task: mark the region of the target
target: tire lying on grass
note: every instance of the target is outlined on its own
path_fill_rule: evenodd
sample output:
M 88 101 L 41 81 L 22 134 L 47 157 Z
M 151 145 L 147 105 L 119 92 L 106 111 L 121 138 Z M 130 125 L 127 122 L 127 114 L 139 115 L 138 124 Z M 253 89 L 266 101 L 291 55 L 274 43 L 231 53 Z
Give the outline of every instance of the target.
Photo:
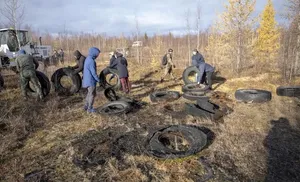
M 193 83 L 191 84 L 187 84 L 182 87 L 182 91 L 185 92 L 198 92 L 200 93 L 205 94 L 205 90 L 206 92 L 209 88 L 209 86 L 202 84 Z
M 235 98 L 239 101 L 245 102 L 260 103 L 267 102 L 271 100 L 272 99 L 272 95 L 271 92 L 263 90 L 251 89 L 240 89 L 242 90 L 237 90 L 235 93 Z
M 59 93 L 60 94 L 72 95 L 76 93 L 78 93 L 81 88 L 82 84 L 82 82 L 81 78 L 79 74 L 72 74 L 72 70 L 69 68 L 61 68 L 57 70 L 56 70 L 52 76 L 51 78 L 51 82 L 52 82 L 55 88 L 55 92 Z M 68 88 L 66 88 L 62 85 L 61 80 L 64 76 L 66 76 L 70 78 L 72 82 L 72 86 Z
M 121 84 L 119 76 L 119 74 L 118 70 L 114 69 L 106 68 L 104 70 L 103 69 L 99 75 L 100 82 L 100 86 L 106 89 L 107 88 L 111 88 L 116 90 L 121 88 Z M 113 85 L 109 83 L 106 79 L 106 76 L 110 74 L 114 74 L 117 80 L 116 84 Z
M 157 131 L 151 136 L 148 139 L 146 145 L 146 149 L 149 154 L 159 158 L 171 159 L 172 158 L 180 158 L 185 157 L 196 154 L 202 150 L 207 144 L 207 137 L 205 133 L 204 133 L 198 128 L 194 126 L 182 125 L 173 125 L 175 126 L 170 126 L 166 128 L 161 129 Z
M 103 106 L 99 109 L 99 112 L 100 114 L 111 115 L 126 114 L 131 111 L 132 108 L 131 107 L 130 103 L 123 101 L 114 101 L 109 103 L 108 103 Z
M 185 112 L 190 115 L 197 117 L 205 118 L 208 119 L 212 119 L 214 114 L 214 112 L 207 111 L 201 108 L 196 104 L 194 104 L 186 103 L 185 106 Z
M 207 100 L 210 98 L 206 96 L 205 95 L 203 92 L 186 92 L 184 93 L 183 94 L 183 98 L 188 99 L 186 100 L 190 100 L 192 101 L 200 99 L 201 100 Z
M 192 73 L 196 74 L 200 74 L 200 70 L 195 66 L 191 66 L 189 67 L 184 70 L 182 78 L 184 82 L 184 84 L 191 84 L 196 82 L 191 81 L 189 78 L 189 77 Z
M 104 94 L 106 98 L 107 99 L 109 100 L 107 101 L 117 101 L 119 98 L 116 93 L 112 88 L 107 88 L 106 90 L 105 88 Z
M 217 105 L 213 103 L 208 100 L 197 100 L 197 106 L 198 106 L 203 110 L 207 111 L 211 113 L 216 113 L 214 112 L 220 108 L 218 105 Z
M 176 100 L 180 98 L 180 93 L 175 91 L 158 91 L 156 92 L 155 92 L 151 94 L 150 93 L 150 98 L 151 102 L 157 102 L 168 101 L 172 101 Z
M 276 91 L 277 95 L 280 96 L 295 97 L 300 97 L 300 86 L 281 86 L 277 88 Z
M 47 76 L 43 73 L 38 71 L 36 71 L 36 75 L 39 81 L 44 98 L 45 97 L 50 93 L 51 87 L 50 81 Z M 30 93 L 28 94 L 34 97 L 38 96 L 37 95 L 34 90 L 30 87 L 30 85 L 29 83 L 27 88 L 31 94 Z

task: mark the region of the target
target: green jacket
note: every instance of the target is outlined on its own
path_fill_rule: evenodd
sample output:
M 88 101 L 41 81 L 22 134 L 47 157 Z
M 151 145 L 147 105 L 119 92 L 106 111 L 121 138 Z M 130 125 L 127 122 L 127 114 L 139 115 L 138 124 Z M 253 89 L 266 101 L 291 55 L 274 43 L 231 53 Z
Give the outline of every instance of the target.
M 26 70 L 35 70 L 37 69 L 39 65 L 38 61 L 36 61 L 33 57 L 33 56 L 25 54 L 18 56 L 16 59 L 17 66 L 17 70 L 20 72 Z

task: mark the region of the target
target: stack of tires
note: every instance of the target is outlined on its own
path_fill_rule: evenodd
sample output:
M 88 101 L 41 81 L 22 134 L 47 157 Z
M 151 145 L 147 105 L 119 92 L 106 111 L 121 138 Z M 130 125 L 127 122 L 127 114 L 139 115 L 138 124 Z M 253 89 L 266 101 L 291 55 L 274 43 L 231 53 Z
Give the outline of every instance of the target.
M 206 97 L 205 94 L 209 87 L 207 85 L 203 85 L 203 84 L 198 85 L 196 79 L 196 75 L 194 80 L 195 81 L 193 81 L 188 78 L 192 75 L 195 75 L 200 74 L 200 72 L 198 68 L 194 66 L 190 66 L 184 70 L 183 75 L 182 77 L 185 85 L 182 87 L 183 95 L 184 98 L 190 100 L 196 100 L 201 99 L 204 97 Z
M 55 89 L 55 92 L 62 95 L 72 95 L 79 92 L 81 88 L 82 82 L 81 78 L 79 74 L 75 74 L 71 73 L 74 71 L 70 68 L 60 68 L 54 72 L 51 78 L 51 81 Z M 64 76 L 69 77 L 72 81 L 72 86 L 68 88 L 66 88 L 62 85 L 61 80 Z

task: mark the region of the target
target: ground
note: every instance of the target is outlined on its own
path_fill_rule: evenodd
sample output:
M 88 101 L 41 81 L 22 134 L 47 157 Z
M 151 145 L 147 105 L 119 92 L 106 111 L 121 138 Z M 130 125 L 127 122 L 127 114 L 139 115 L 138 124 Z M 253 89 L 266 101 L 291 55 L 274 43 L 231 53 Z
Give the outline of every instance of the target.
M 133 84 L 133 89 L 130 97 L 149 103 L 129 115 L 112 116 L 89 115 L 82 110 L 84 95 L 84 91 L 74 96 L 65 97 L 56 95 L 52 92 L 43 104 L 33 101 L 25 102 L 21 99 L 17 76 L 4 76 L 6 89 L 0 93 L 0 181 L 63 181 L 199 181 L 203 181 L 208 172 L 207 167 L 213 171 L 213 177 L 208 181 L 300 181 L 300 101 L 296 98 L 279 97 L 275 94 L 276 87 L 282 84 L 278 75 L 274 73 L 268 73 L 251 77 L 227 78 L 226 82 L 218 87 L 215 91 L 220 94 L 221 98 L 215 96 L 211 99 L 216 103 L 229 106 L 234 111 L 220 120 L 214 121 L 190 116 L 182 112 L 185 102 L 191 102 L 182 98 L 174 102 L 158 104 L 150 104 L 149 94 L 156 90 L 170 90 L 181 91 L 182 80 L 174 81 L 159 82 L 162 69 L 140 68 L 134 64 L 130 64 L 130 79 Z M 210 143 L 203 151 L 196 155 L 181 159 L 175 159 L 161 160 L 146 154 L 143 149 L 148 134 L 158 129 L 173 124 L 190 124 L 206 128 L 212 137 Z M 240 88 L 254 88 L 270 90 L 273 94 L 272 101 L 262 104 L 248 104 L 235 102 L 234 95 L 235 90 Z M 94 106 L 99 107 L 108 101 L 100 90 Z M 56 68 L 49 68 L 46 72 L 49 77 Z M 179 79 L 183 70 L 175 69 L 176 74 Z M 200 162 L 199 157 L 205 158 L 206 163 Z M 98 71 L 105 66 L 103 64 L 98 66 Z M 294 84 L 300 85 L 299 78 Z

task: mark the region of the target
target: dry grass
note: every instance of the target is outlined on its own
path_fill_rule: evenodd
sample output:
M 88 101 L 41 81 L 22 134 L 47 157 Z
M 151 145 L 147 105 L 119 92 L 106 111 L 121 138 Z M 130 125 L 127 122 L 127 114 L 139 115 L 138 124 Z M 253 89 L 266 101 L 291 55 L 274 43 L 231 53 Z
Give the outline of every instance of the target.
M 233 113 L 225 117 L 222 123 L 184 115 L 180 112 L 183 108 L 185 100 L 180 99 L 172 103 L 150 104 L 141 110 L 127 116 L 111 117 L 97 115 L 91 116 L 82 111 L 84 94 L 80 94 L 70 97 L 58 97 L 52 93 L 45 103 L 26 103 L 21 100 L 16 76 L 5 76 L 6 90 L 0 93 L 0 181 L 22 181 L 25 174 L 37 170 L 50 171 L 48 175 L 51 180 L 56 181 L 168 181 L 188 182 L 195 181 L 206 173 L 204 166 L 198 162 L 199 155 L 207 158 L 214 171 L 214 178 L 209 181 L 263 181 L 267 179 L 277 179 L 275 173 L 277 169 L 276 163 L 283 163 L 282 179 L 299 179 L 299 175 L 290 176 L 286 174 L 295 174 L 300 170 L 294 168 L 299 162 L 299 157 L 300 147 L 291 141 L 299 141 L 300 118 L 299 113 L 299 100 L 291 98 L 279 97 L 275 95 L 275 89 L 280 84 L 277 74 L 264 74 L 259 76 L 229 79 L 226 83 L 220 86 L 217 90 L 228 94 L 229 99 L 224 101 L 234 109 Z M 104 164 L 91 168 L 83 169 L 73 163 L 74 156 L 79 155 L 75 143 L 79 141 L 91 131 L 101 132 L 108 128 L 116 129 L 114 136 L 116 137 L 134 130 L 141 130 L 141 138 L 159 126 L 170 124 L 192 124 L 207 127 L 215 134 L 215 138 L 210 146 L 198 155 L 183 159 L 169 160 L 157 160 L 133 149 L 124 153 L 121 160 L 112 155 L 108 157 Z M 140 68 L 129 62 L 130 68 L 130 80 L 135 86 L 130 96 L 137 99 L 149 102 L 148 95 L 155 90 L 174 90 L 181 91 L 182 82 L 167 81 L 162 84 L 158 82 L 163 71 L 144 67 Z M 273 92 L 273 101 L 263 104 L 247 104 L 231 102 L 234 97 L 234 91 L 240 88 L 256 88 L 269 90 Z M 276 124 L 270 121 L 283 120 L 279 118 L 285 118 L 289 123 L 280 129 L 276 129 Z M 96 108 L 107 102 L 102 93 L 98 93 L 97 99 L 95 103 Z M 279 155 L 287 150 L 291 158 L 285 158 Z M 181 77 L 182 70 L 175 69 L 176 77 Z M 47 71 L 49 77 L 55 68 L 52 68 Z M 99 63 L 98 72 L 104 65 Z M 287 134 L 280 136 L 280 132 Z M 279 149 L 273 151 L 274 146 Z M 300 79 L 295 82 L 300 84 Z

